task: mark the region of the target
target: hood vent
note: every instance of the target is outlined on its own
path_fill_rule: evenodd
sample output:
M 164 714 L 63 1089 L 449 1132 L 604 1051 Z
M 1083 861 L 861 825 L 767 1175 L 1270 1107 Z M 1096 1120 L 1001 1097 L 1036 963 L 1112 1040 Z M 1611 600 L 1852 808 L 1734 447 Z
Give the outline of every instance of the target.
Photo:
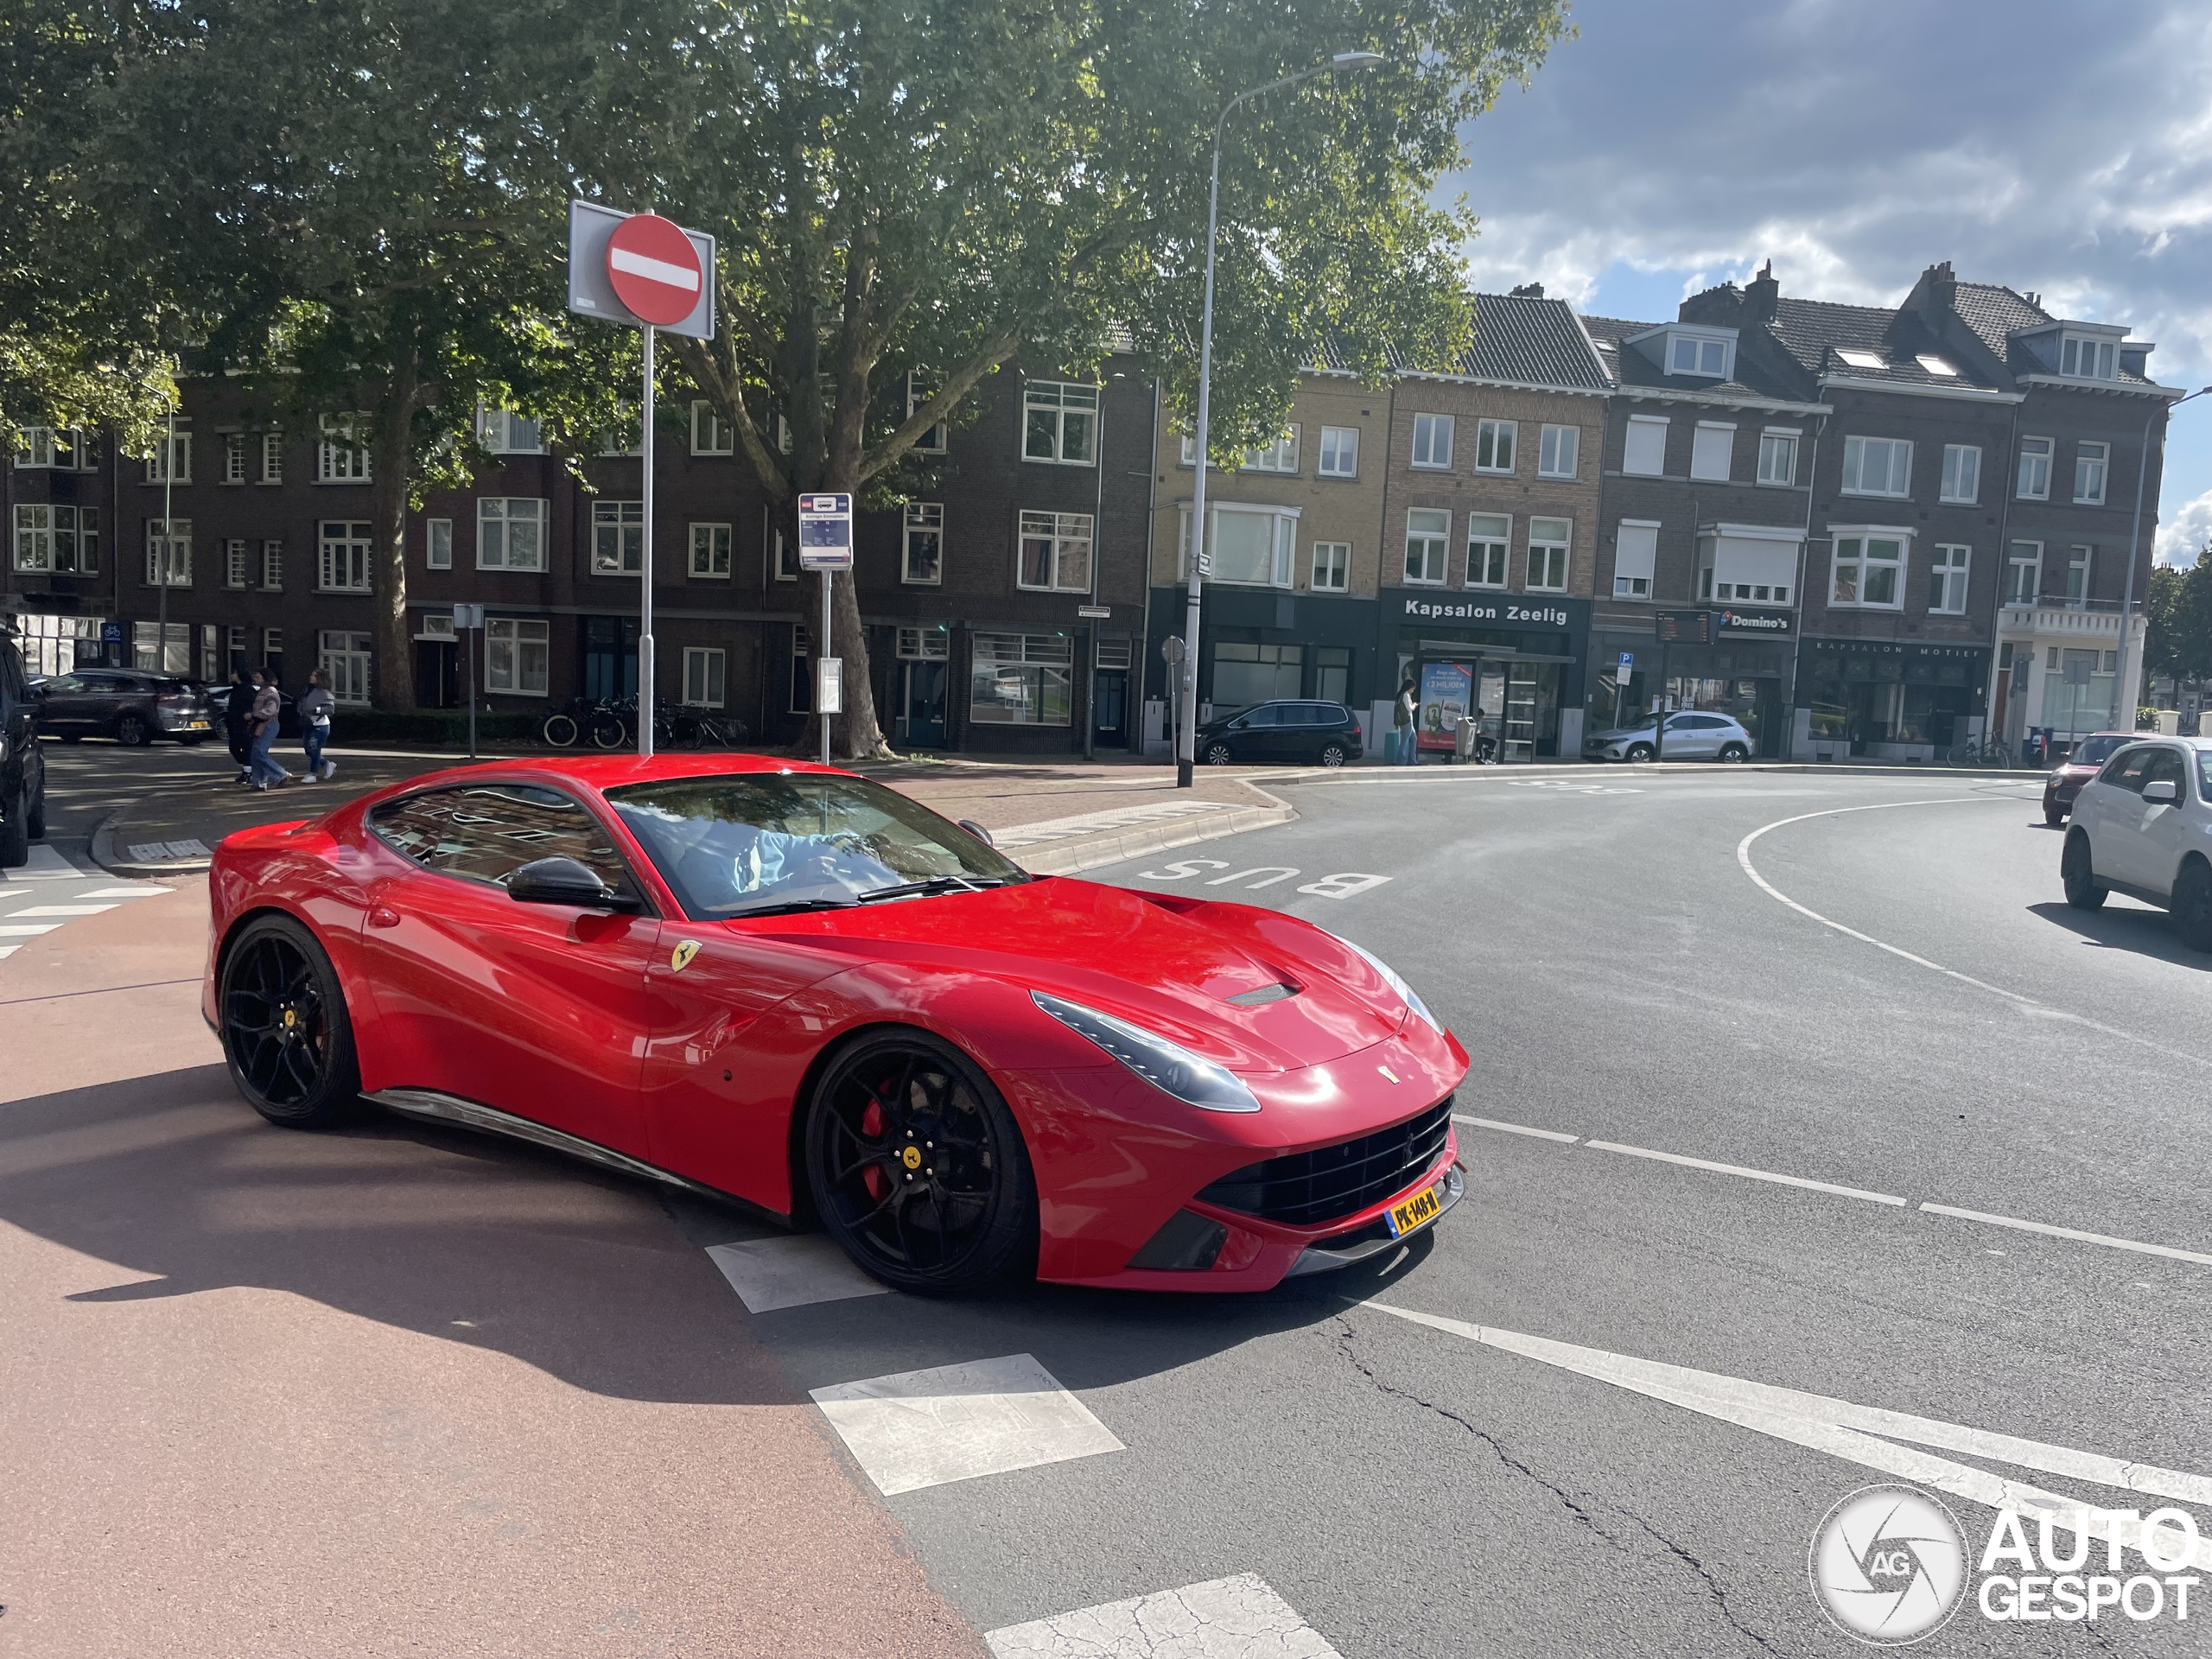
M 1236 995 L 1225 999 L 1231 1004 L 1244 1007 L 1258 1007 L 1296 995 L 1296 988 L 1289 984 L 1278 982 Z

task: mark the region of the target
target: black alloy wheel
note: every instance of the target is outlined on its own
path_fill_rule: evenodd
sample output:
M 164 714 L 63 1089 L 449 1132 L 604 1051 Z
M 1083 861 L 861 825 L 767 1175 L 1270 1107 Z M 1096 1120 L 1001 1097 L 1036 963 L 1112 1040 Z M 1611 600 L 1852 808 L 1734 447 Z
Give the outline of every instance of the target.
M 2175 883 L 2170 915 L 2173 928 L 2184 944 L 2199 952 L 2212 952 L 2212 868 L 2202 858 L 2192 857 L 2184 863 Z
M 1319 764 L 1325 768 L 1340 768 L 1347 763 L 1348 753 L 1341 744 L 1330 743 L 1324 746 L 1320 751 L 1319 758 Z
M 810 1195 L 827 1230 L 866 1272 L 898 1289 L 923 1292 L 957 1291 L 984 1284 L 1033 1259 L 1037 1202 L 1028 1159 L 1013 1116 L 988 1080 L 958 1052 L 919 1032 L 904 1031 L 864 1039 L 834 1060 L 815 1091 L 805 1128 L 805 1165 Z
M 323 1128 L 344 1121 L 357 1110 L 359 1081 L 348 1014 L 330 960 L 308 930 L 289 916 L 265 916 L 249 924 L 226 956 L 219 987 L 222 1043 L 233 1082 L 250 1103 L 273 1124 L 303 1128 Z
M 1224 741 L 1215 741 L 1208 745 L 1203 757 L 1205 763 L 1212 766 L 1226 766 L 1233 764 L 1235 759 L 1231 747 Z
M 2062 856 L 2061 874 L 2067 904 L 2078 909 L 2094 910 L 2104 906 L 2108 891 L 2095 881 L 2088 835 L 2077 831 L 2069 834 Z
M 143 716 L 134 712 L 125 712 L 118 717 L 115 729 L 116 741 L 125 747 L 141 747 L 150 742 L 150 730 Z

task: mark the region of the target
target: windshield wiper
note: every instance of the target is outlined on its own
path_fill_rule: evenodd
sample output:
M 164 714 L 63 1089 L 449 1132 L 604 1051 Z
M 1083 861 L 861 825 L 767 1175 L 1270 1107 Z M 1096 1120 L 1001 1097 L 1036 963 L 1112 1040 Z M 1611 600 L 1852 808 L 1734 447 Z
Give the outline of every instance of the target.
M 717 919 L 737 919 L 788 913 L 854 907 L 857 901 L 849 898 L 840 899 L 811 899 L 793 900 L 726 912 Z
M 977 891 L 1006 884 L 1007 878 L 988 877 L 967 877 L 946 874 L 914 881 L 873 889 L 858 895 L 855 902 L 864 904 L 904 897 L 932 895 L 957 891 Z

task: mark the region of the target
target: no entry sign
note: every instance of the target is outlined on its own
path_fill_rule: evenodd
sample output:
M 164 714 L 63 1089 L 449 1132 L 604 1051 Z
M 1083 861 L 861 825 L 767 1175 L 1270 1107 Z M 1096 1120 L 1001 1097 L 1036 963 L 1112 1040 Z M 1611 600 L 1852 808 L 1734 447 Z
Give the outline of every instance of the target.
M 715 239 L 683 228 L 657 215 L 623 213 L 586 202 L 571 201 L 569 262 L 569 309 L 610 322 L 648 325 L 690 337 L 711 340 L 715 331 L 714 307 Z

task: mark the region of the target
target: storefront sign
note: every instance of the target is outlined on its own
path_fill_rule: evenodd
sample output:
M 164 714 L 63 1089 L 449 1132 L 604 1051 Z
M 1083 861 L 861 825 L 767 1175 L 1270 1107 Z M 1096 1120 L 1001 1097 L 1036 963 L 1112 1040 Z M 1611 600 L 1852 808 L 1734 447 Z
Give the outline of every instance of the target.
M 1402 598 L 1402 619 L 1410 620 L 1466 622 L 1503 626 L 1548 627 L 1565 630 L 1573 626 L 1574 617 L 1566 602 L 1545 602 L 1518 599 L 1447 601 L 1427 599 L 1408 595 Z
M 1795 632 L 1794 613 L 1786 610 L 1748 609 L 1738 607 L 1723 607 L 1715 613 L 1717 635 L 1781 638 Z
M 1664 644 L 1708 644 L 1712 638 L 1713 613 L 1702 610 L 1675 610 L 1663 609 L 1655 612 L 1656 633 L 1658 639 Z

